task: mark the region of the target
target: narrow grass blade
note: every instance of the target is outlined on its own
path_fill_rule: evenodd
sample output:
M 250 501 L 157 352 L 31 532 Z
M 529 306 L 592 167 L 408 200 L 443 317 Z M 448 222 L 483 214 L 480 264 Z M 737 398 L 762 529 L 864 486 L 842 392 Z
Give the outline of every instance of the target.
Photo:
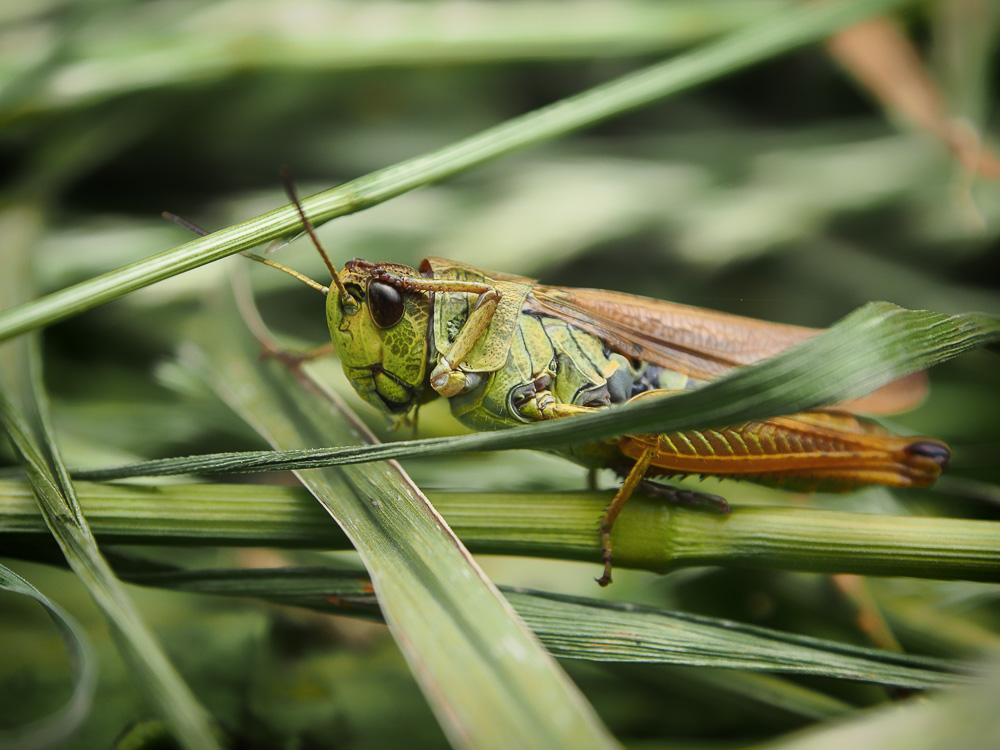
M 785 713 L 818 721 L 848 714 L 854 708 L 850 703 L 816 689 L 807 687 L 791 679 L 771 674 L 727 669 L 704 669 L 693 667 L 672 666 L 666 674 L 664 680 L 681 681 L 687 689 L 701 689 L 725 696 L 727 704 L 733 702 L 745 704 L 752 711 L 759 711 L 760 707 L 779 710 Z M 641 677 L 649 681 L 649 669 L 642 669 Z M 628 670 L 634 673 L 640 670 Z
M 55 625 L 68 653 L 74 681 L 72 695 L 63 707 L 44 719 L 27 726 L 12 730 L 0 730 L 0 747 L 15 748 L 22 750 L 32 750 L 54 747 L 72 734 L 90 712 L 97 682 L 98 664 L 88 636 L 76 620 L 46 597 L 28 582 L 6 567 L 0 565 L 0 590 L 27 596 L 35 600 L 44 607 Z
M 387 623 L 440 722 L 455 747 L 483 748 L 613 747 L 614 741 L 564 673 L 519 620 L 416 487 L 396 465 L 300 473 L 299 478 L 341 526 L 363 558 Z M 335 408 L 309 381 L 298 380 L 278 361 L 259 362 L 260 346 L 251 336 L 232 305 L 211 309 L 209 319 L 199 326 L 183 356 L 236 412 L 276 447 L 295 448 L 317 442 L 366 439 L 365 429 Z
M 9 343 L 0 349 L 0 422 L 16 455 L 23 467 L 47 526 L 57 541 L 67 561 L 105 616 L 125 660 L 133 669 L 138 684 L 183 747 L 194 750 L 219 748 L 210 730 L 210 719 L 174 669 L 102 556 L 81 509 L 53 438 L 48 416 L 48 406 L 42 383 L 40 358 L 35 337 L 22 341 Z M 6 254 L 0 297 L 16 298 L 31 286 L 27 266 L 27 248 L 30 244 L 22 234 L 10 245 L 16 252 Z M 36 212 L 26 208 L 22 211 L 10 209 L 0 215 L 0 228 L 23 227 Z M 20 408 L 14 405 L 13 398 L 18 398 Z
M 902 747 L 925 750 L 941 748 L 961 748 L 971 750 L 993 750 L 1000 735 L 1000 716 L 996 709 L 996 698 L 1000 689 L 1000 670 L 994 660 L 990 676 L 977 685 L 925 698 L 915 698 L 859 714 L 849 720 L 803 731 L 777 741 L 755 746 L 763 750 L 839 750 L 847 746 L 855 750 L 879 750 L 892 747 Z
M 889 303 L 871 303 L 855 311 L 822 334 L 765 361 L 738 370 L 695 391 L 660 399 L 647 399 L 600 412 L 497 432 L 424 440 L 402 441 L 390 444 L 311 450 L 285 453 L 255 452 L 220 454 L 145 462 L 125 467 L 77 472 L 80 478 L 100 479 L 192 473 L 299 469 L 405 457 L 409 458 L 477 451 L 545 447 L 603 440 L 630 433 L 651 433 L 725 426 L 752 419 L 796 412 L 866 395 L 875 389 L 902 376 L 944 362 L 968 350 L 1000 341 L 1000 317 L 976 313 L 953 315 L 903 309 Z
M 505 587 L 501 588 L 506 598 L 551 652 L 562 658 L 600 662 L 664 664 L 798 674 L 805 674 L 915 688 L 929 688 L 955 684 L 969 680 L 959 663 L 812 638 L 727 620 L 647 607 Z M 130 575 L 125 566 L 122 574 L 137 583 L 216 595 L 258 597 L 279 603 L 356 617 L 379 618 L 380 612 L 367 578 L 356 572 L 322 568 L 288 568 L 241 570 L 183 570 L 165 567 L 153 573 L 141 569 Z
M 444 148 L 392 166 L 301 201 L 313 225 L 368 208 L 413 189 L 449 177 L 503 155 L 591 125 L 822 38 L 846 26 L 903 5 L 908 0 L 833 0 L 822 3 L 802 4 L 704 47 L 636 72 L 502 124 Z M 92 308 L 153 283 L 263 243 L 299 233 L 302 225 L 294 206 L 286 206 L 227 229 L 0 313 L 0 341 Z

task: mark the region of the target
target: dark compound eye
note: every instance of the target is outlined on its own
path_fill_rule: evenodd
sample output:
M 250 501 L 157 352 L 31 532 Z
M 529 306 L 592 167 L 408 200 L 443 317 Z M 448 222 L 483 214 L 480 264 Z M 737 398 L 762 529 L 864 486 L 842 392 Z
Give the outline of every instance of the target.
M 368 286 L 368 301 L 372 319 L 379 328 L 388 328 L 399 322 L 404 312 L 404 301 L 400 292 L 390 285 L 377 281 L 372 281 Z

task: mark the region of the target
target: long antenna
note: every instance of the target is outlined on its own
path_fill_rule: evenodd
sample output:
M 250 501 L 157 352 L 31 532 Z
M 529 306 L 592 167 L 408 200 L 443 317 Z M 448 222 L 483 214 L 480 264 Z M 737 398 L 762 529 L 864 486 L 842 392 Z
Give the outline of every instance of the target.
M 291 276 L 326 295 L 330 289 L 305 275 L 288 267 L 271 260 L 247 251 L 241 251 L 241 255 L 248 258 L 281 271 Z M 200 236 L 206 236 L 210 233 L 190 221 L 172 213 L 164 211 L 161 216 L 179 225 Z
M 325 286 L 305 275 L 295 270 L 276 262 L 248 251 L 244 251 L 239 254 L 250 259 L 281 271 L 293 277 L 325 295 L 329 293 L 329 288 Z
M 207 236 L 209 232 L 189 221 L 177 215 L 170 212 L 165 211 L 161 214 L 163 218 L 165 218 L 194 233 L 202 237 Z
M 298 213 L 305 229 L 328 269 L 334 283 L 340 294 L 341 298 L 345 303 L 354 302 L 354 298 L 348 293 L 339 275 L 335 266 L 318 239 L 311 224 L 305 214 L 295 189 L 288 166 L 283 166 L 280 171 L 286 190 Z

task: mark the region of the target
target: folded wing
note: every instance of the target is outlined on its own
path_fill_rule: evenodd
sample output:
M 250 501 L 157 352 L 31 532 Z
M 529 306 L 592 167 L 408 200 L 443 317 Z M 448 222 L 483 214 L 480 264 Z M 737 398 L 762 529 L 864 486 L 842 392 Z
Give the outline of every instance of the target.
M 714 379 L 737 367 L 745 366 L 774 355 L 818 333 L 818 329 L 766 322 L 746 317 L 611 291 L 558 287 L 536 284 L 524 305 L 530 311 L 559 318 L 603 340 L 609 348 L 631 359 L 642 360 L 702 380 Z M 926 396 L 926 378 L 923 373 L 915 373 L 884 386 L 868 396 L 838 405 L 839 410 L 862 413 L 883 414 L 905 411 L 919 403 Z

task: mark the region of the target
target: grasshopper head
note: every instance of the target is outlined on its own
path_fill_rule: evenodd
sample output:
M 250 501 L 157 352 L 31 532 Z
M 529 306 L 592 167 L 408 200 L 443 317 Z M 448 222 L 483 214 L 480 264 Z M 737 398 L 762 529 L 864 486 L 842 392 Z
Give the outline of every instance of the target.
M 330 334 L 345 372 L 353 387 L 364 400 L 384 412 L 401 416 L 426 398 L 427 387 L 428 333 L 430 322 L 430 301 L 428 293 L 404 289 L 399 279 L 419 276 L 418 272 L 406 266 L 388 263 L 373 264 L 365 261 L 356 260 L 347 263 L 339 277 L 347 296 L 334 285 L 329 288 L 326 309 Z

